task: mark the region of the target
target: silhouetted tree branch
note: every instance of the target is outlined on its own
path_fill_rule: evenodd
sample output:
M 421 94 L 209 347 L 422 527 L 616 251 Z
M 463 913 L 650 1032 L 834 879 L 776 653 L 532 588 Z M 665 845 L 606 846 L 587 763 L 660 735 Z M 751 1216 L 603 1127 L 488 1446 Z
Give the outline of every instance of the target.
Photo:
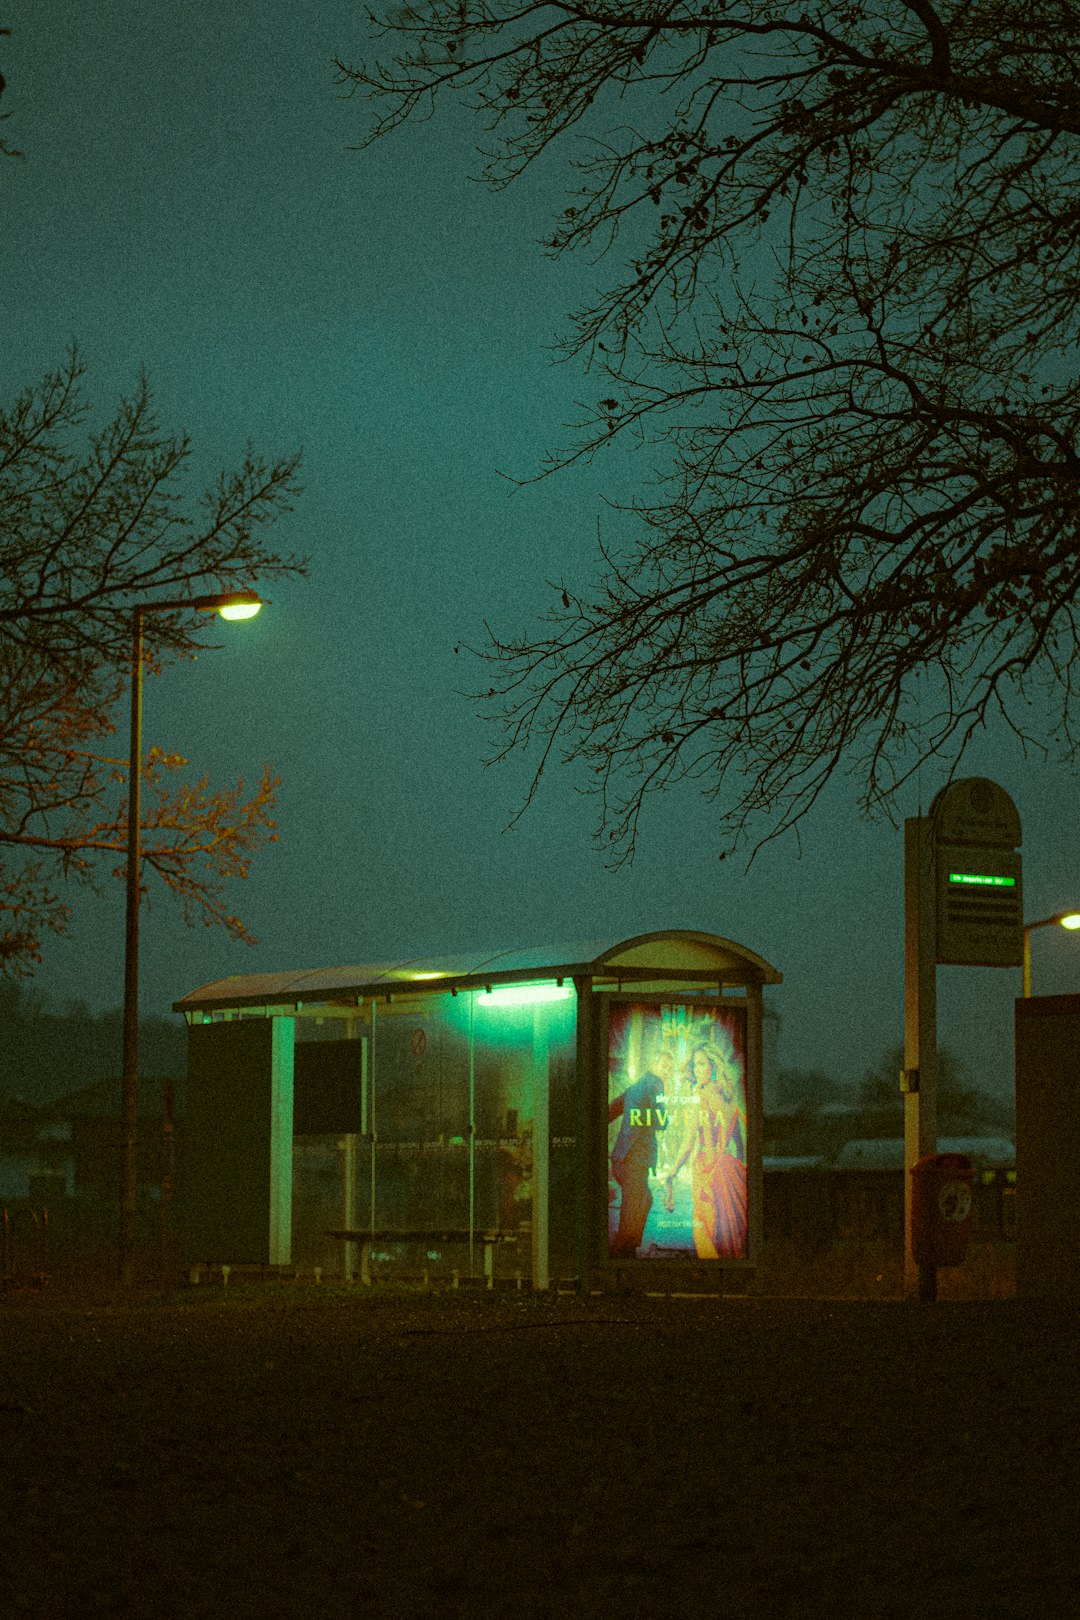
M 74 349 L 63 366 L 0 415 L 0 971 L 29 971 L 39 958 L 43 929 L 64 930 L 71 912 L 61 893 L 67 879 L 92 879 L 102 858 L 121 857 L 114 874 L 125 872 L 127 756 L 115 757 L 106 742 L 118 713 L 125 719 L 131 672 L 131 609 L 134 603 L 216 593 L 305 570 L 302 561 L 267 548 L 263 527 L 290 508 L 298 489 L 296 455 L 267 464 L 249 450 L 237 470 L 222 474 L 194 516 L 182 502 L 181 478 L 190 447 L 159 428 L 145 379 L 104 429 L 79 442 L 87 411 L 79 390 L 83 369 Z M 182 781 L 183 758 L 152 746 L 144 753 L 143 862 L 179 899 L 187 919 L 222 925 L 235 937 L 250 938 L 223 898 L 229 880 L 246 876 L 251 856 L 263 842 L 277 839 L 272 816 L 277 779 L 267 766 L 256 788 L 211 788 L 207 778 Z M 153 671 L 172 659 L 194 656 L 207 642 L 207 615 L 181 610 L 145 616 L 146 665 Z
M 24 153 L 9 145 L 4 139 L 0 138 L 0 156 L 22 157 Z M 0 72 L 0 97 L 5 92 L 7 82 L 2 72 Z M 0 39 L 10 37 L 11 30 L 5 27 L 0 27 Z M 11 116 L 10 112 L 0 113 L 0 122 L 6 122 Z
M 876 4 L 742 0 L 613 4 L 424 0 L 377 19 L 391 55 L 341 72 L 377 109 L 371 140 L 455 92 L 479 110 L 489 132 L 486 179 L 506 185 L 571 130 L 581 135 L 577 189 L 547 246 L 627 249 L 610 286 L 576 317 L 563 347 L 601 380 L 572 445 L 544 465 L 551 472 L 631 433 L 654 452 L 655 482 L 631 504 L 639 539 L 603 552 L 600 584 L 582 593 L 560 580 L 546 624 L 516 636 L 490 633 L 484 711 L 507 729 L 496 759 L 521 749 L 535 761 L 531 795 L 552 762 L 583 762 L 601 799 L 599 831 L 617 859 L 632 853 L 644 795 L 690 777 L 719 802 L 725 853 L 753 826 L 762 841 L 797 823 L 838 769 L 858 772 L 864 809 L 886 809 L 922 760 L 954 764 L 973 734 L 996 714 L 1036 745 L 1056 733 L 1071 750 L 1072 673 L 1076 654 L 1078 455 L 1077 305 L 1080 298 L 1080 9 L 1057 0 L 877 0 Z

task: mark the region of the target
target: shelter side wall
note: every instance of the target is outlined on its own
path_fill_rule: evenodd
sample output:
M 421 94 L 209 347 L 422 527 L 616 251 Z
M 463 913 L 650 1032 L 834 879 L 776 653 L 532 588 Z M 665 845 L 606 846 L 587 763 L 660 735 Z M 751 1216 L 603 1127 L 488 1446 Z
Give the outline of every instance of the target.
M 293 1020 L 285 1018 L 227 1021 L 188 1028 L 188 1095 L 182 1178 L 178 1191 L 178 1226 L 188 1262 L 287 1264 L 290 1257 L 291 1215 Z
M 753 1148 L 747 1155 L 748 1175 L 748 1260 L 753 1267 L 759 1263 L 764 1230 L 764 1206 L 761 1144 L 764 1138 L 763 1103 L 763 1005 L 760 985 L 750 985 L 747 990 L 747 1043 L 745 1069 L 745 1086 L 748 1136 Z

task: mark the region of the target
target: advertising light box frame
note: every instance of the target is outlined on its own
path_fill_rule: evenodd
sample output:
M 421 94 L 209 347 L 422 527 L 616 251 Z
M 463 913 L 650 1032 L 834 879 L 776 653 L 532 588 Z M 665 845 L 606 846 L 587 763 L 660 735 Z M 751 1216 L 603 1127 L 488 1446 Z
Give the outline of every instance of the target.
M 648 1270 L 674 1265 L 704 1270 L 752 1268 L 758 1261 L 761 1237 L 761 1069 L 758 1033 L 748 998 L 679 989 L 669 993 L 605 993 L 600 1048 L 604 1084 L 599 1089 L 598 1103 L 606 1108 L 607 1132 L 603 1133 L 607 1231 L 600 1247 L 608 1266 Z

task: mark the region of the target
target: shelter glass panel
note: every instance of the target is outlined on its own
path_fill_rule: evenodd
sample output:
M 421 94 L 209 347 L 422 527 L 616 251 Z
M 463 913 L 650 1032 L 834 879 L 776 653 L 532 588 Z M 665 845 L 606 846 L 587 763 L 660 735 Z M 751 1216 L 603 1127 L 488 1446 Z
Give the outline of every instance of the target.
M 372 1234 L 367 1254 L 375 1273 L 425 1269 L 434 1281 L 441 1271 L 528 1278 L 536 1275 L 536 1244 L 544 1238 L 561 1273 L 572 1274 L 576 1232 L 575 1077 L 575 1002 L 572 988 L 551 987 L 537 1000 L 537 987 L 508 987 L 375 1005 L 374 1029 L 368 1019 L 369 1061 L 355 1179 L 355 1228 Z M 542 1205 L 543 1224 L 534 1232 L 534 1211 Z
M 434 1233 L 437 1228 L 467 1230 L 469 1222 L 469 1065 L 467 1021 L 451 998 L 426 999 L 377 1010 L 369 1095 L 370 1127 L 375 1137 L 374 1207 L 378 1229 Z
M 473 1054 L 475 1079 L 477 1219 L 481 1228 L 500 1235 L 493 1261 L 495 1272 L 534 1274 L 541 1263 L 556 1276 L 574 1275 L 578 1177 L 576 1147 L 576 1000 L 571 986 L 515 986 L 472 994 Z

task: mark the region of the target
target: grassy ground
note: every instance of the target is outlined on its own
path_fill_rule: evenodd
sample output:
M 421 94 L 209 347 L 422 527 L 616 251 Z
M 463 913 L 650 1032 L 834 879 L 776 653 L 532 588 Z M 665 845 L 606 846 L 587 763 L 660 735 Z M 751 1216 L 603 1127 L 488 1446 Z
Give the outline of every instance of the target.
M 757 1297 L 870 1300 L 903 1298 L 903 1261 L 899 1240 L 840 1240 L 825 1248 L 775 1238 L 764 1246 L 760 1262 L 747 1287 Z M 971 1243 L 963 1265 L 938 1271 L 938 1293 L 941 1300 L 1005 1300 L 1015 1297 L 1015 1244 L 986 1238 Z M 76 1257 L 54 1245 L 50 1259 L 47 1285 L 52 1294 L 89 1293 L 106 1299 L 112 1294 L 116 1261 L 114 1243 L 105 1240 L 96 1250 L 85 1249 Z M 155 1245 L 146 1243 L 140 1260 L 143 1283 L 159 1289 L 180 1285 L 187 1277 L 187 1270 L 177 1258 L 164 1268 L 155 1259 Z M 17 1279 L 22 1285 L 31 1281 L 32 1257 L 28 1243 L 18 1252 Z M 436 1290 L 447 1286 L 448 1278 L 435 1279 Z M 663 1272 L 657 1271 L 658 1287 L 663 1287 Z M 420 1279 L 408 1278 L 406 1286 L 412 1288 Z
M 937 1305 L 904 1303 L 899 1243 L 849 1241 L 824 1249 L 771 1241 L 745 1297 L 695 1300 L 436 1290 L 382 1283 L 371 1290 L 324 1281 L 187 1285 L 180 1266 L 159 1278 L 149 1257 L 134 1301 L 117 1296 L 110 1225 L 100 1255 L 71 1264 L 58 1249 L 48 1286 L 0 1296 L 0 1619 L 79 1620 L 98 1614 L 171 1620 L 351 1620 L 351 1616 L 706 1616 L 729 1620 L 1068 1614 L 1080 1579 L 1073 1543 L 1080 1449 L 1076 1311 L 1015 1302 L 1014 1246 L 978 1240 L 961 1268 L 940 1271 Z
M 789 1291 L 819 1283 L 831 1299 L 586 1297 L 297 1283 L 146 1287 L 124 1302 L 106 1287 L 9 1292 L 0 1301 L 0 1614 L 62 1620 L 105 1614 L 168 1620 L 351 1620 L 351 1616 L 715 1616 L 733 1620 L 1068 1614 L 1075 1596 L 1080 1327 L 1075 1309 L 997 1298 L 922 1305 L 864 1295 L 878 1257 L 854 1251 L 778 1267 Z
M 898 1243 L 850 1241 L 815 1251 L 791 1242 L 776 1242 L 766 1246 L 753 1285 L 758 1294 L 802 1298 L 900 1299 L 903 1294 L 903 1255 Z M 997 1241 L 981 1241 L 970 1246 L 963 1265 L 938 1271 L 938 1296 L 940 1300 L 1002 1300 L 1015 1298 L 1015 1245 Z

